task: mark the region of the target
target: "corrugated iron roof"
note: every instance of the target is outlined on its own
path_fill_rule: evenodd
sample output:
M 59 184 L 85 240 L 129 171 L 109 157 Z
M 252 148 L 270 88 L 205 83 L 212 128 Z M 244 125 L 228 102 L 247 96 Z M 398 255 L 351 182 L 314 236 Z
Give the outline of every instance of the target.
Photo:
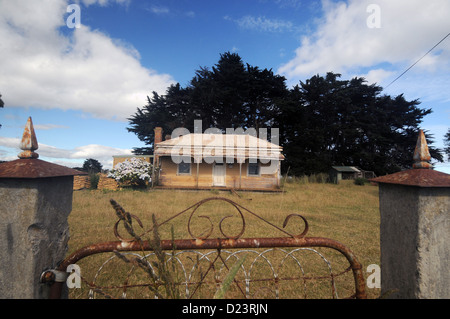
M 282 147 L 263 139 L 247 134 L 213 134 L 191 133 L 157 143 L 156 146 L 186 146 L 191 145 L 214 146 L 234 147 L 243 148 L 256 148 L 254 147 L 263 148 L 282 149 Z
M 201 155 L 206 156 L 231 156 L 235 158 L 249 158 L 272 159 L 281 160 L 285 158 L 281 153 L 283 147 L 267 141 L 250 135 L 230 134 L 206 134 L 192 133 L 158 143 L 155 146 L 155 155 L 164 156 L 171 156 L 175 155 L 196 157 Z

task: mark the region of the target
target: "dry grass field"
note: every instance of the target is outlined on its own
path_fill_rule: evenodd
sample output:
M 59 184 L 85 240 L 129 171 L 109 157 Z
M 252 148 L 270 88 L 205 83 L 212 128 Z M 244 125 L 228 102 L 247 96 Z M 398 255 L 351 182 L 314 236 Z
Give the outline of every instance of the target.
M 322 183 L 302 183 L 297 181 L 283 184 L 283 193 L 240 192 L 239 195 L 223 191 L 201 191 L 157 190 L 135 191 L 131 190 L 115 191 L 84 190 L 74 192 L 73 210 L 69 218 L 70 234 L 69 253 L 92 243 L 117 240 L 113 233 L 113 227 L 118 218 L 109 201 L 114 198 L 126 211 L 139 217 L 146 230 L 152 226 L 152 213 L 159 223 L 203 199 L 215 196 L 227 198 L 243 206 L 273 224 L 281 228 L 284 220 L 290 214 L 300 214 L 307 219 L 309 226 L 307 237 L 324 237 L 333 239 L 345 245 L 353 251 L 362 265 L 365 278 L 369 275 L 366 271 L 368 264 L 379 264 L 380 253 L 378 187 L 367 184 L 363 186 L 356 185 L 351 181 L 343 181 L 339 185 Z M 245 214 L 245 232 L 242 237 L 280 237 L 284 235 L 276 229 L 249 214 Z M 199 208 L 196 217 L 208 214 L 213 224 L 218 225 L 223 217 L 237 212 L 233 207 L 224 202 L 219 203 L 212 201 Z M 189 214 L 179 216 L 160 228 L 161 239 L 171 239 L 171 228 L 172 226 L 175 239 L 191 238 L 187 230 Z M 237 235 L 241 228 L 242 223 L 240 218 L 228 218 L 223 223 L 224 232 L 231 235 Z M 200 217 L 190 230 L 196 235 L 209 229 L 209 221 Z M 294 218 L 288 224 L 286 230 L 297 235 L 303 231 L 303 222 Z M 378 298 L 380 289 L 366 289 L 369 298 Z M 85 298 L 80 290 L 71 290 L 70 298 Z M 131 237 L 121 228 L 121 235 Z M 86 267 L 82 267 L 82 276 L 86 274 Z M 210 238 L 215 238 L 221 235 L 213 233 Z M 213 230 L 218 233 L 217 225 Z M 315 298 L 322 298 L 320 294 Z

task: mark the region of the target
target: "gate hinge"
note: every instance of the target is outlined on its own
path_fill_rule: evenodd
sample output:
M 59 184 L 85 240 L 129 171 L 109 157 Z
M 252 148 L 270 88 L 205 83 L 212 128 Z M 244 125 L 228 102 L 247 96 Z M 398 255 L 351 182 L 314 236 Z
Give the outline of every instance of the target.
M 69 273 L 66 272 L 53 269 L 50 269 L 45 271 L 41 274 L 40 281 L 41 283 L 45 283 L 50 284 L 57 282 L 64 282 L 67 280 Z

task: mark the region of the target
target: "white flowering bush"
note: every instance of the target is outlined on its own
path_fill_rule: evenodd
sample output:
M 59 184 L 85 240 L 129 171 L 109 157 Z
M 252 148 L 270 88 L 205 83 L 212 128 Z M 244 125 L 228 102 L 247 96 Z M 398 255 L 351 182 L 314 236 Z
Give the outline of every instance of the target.
M 151 181 L 152 165 L 149 163 L 141 159 L 133 157 L 133 158 L 125 160 L 124 162 L 119 163 L 108 173 L 108 177 L 113 178 L 118 182 L 123 185 L 138 186 L 146 186 L 147 182 Z

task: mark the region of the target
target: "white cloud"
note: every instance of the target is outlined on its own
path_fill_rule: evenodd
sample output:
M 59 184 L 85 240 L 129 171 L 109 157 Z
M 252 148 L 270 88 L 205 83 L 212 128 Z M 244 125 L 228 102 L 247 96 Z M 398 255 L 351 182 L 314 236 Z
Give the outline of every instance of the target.
M 196 15 L 194 11 L 188 11 L 186 12 L 185 13 L 185 14 L 187 17 L 194 18 Z
M 56 124 L 36 124 L 35 126 L 34 124 L 34 129 L 37 130 L 47 130 L 58 129 L 62 129 L 69 128 L 69 126 Z
M 359 74 L 354 76 L 360 76 L 364 77 L 367 81 L 369 84 L 375 83 L 379 84 L 383 82 L 387 79 L 389 79 L 393 78 L 396 74 L 395 72 L 382 69 L 373 69 L 368 72 L 368 73 L 364 75 Z
M 289 21 L 277 19 L 269 19 L 263 16 L 258 16 L 258 17 L 247 15 L 243 17 L 238 19 L 233 19 L 227 15 L 223 19 L 235 22 L 240 28 L 244 29 L 260 31 L 265 32 L 281 32 L 292 31 L 295 27 L 293 23 Z
M 115 3 L 114 2 L 124 5 L 128 5 L 129 4 L 131 0 L 81 0 L 81 3 L 86 6 L 97 4 L 101 6 L 105 6 L 111 3 Z M 77 3 L 80 3 L 80 0 L 76 0 Z
M 1 146 L 9 148 L 18 148 L 20 144 L 21 140 L 17 138 L 13 138 L 3 137 L 0 136 L 0 146 Z
M 169 8 L 161 6 L 153 6 L 148 9 L 148 10 L 153 13 L 158 14 L 166 14 L 170 12 Z
M 67 162 L 72 163 L 77 163 L 77 161 L 83 163 L 84 160 L 90 158 L 95 158 L 102 164 L 104 168 L 112 168 L 112 158 L 116 155 L 132 155 L 132 149 L 123 149 L 117 148 L 94 144 L 86 145 L 74 148 L 75 149 L 63 149 L 48 145 L 39 143 L 39 147 L 35 152 L 39 154 L 39 158 L 48 159 L 52 162 L 57 163 L 67 163 L 62 165 L 68 165 Z M 12 160 L 17 159 L 17 155 L 22 151 L 19 148 L 20 142 L 20 138 L 14 138 L 0 137 L 0 147 L 4 148 L 0 150 L 0 155 L 2 156 L 2 160 Z
M 304 4 L 302 0 L 275 0 L 275 3 L 280 6 L 280 8 L 296 9 L 300 8 L 304 6 Z
M 26 0 L 8 1 L 0 1 L 0 58 L 0 85 L 3 95 L 8 98 L 8 107 L 20 107 L 31 106 L 47 109 L 53 108 L 79 110 L 100 118 L 124 120 L 135 112 L 136 108 L 145 103 L 146 97 L 152 90 L 162 94 L 170 84 L 174 82 L 170 75 L 161 74 L 140 65 L 139 54 L 131 45 L 110 38 L 106 35 L 83 24 L 77 29 L 68 29 L 65 23 L 68 0 L 48 1 L 30 1 Z M 113 1 L 99 0 L 85 0 L 80 3 L 87 5 L 107 5 Z M 125 4 L 129 1 L 117 0 L 113 2 Z M 83 21 L 83 7 L 81 7 L 81 24 Z
M 317 73 L 324 74 L 330 71 L 343 74 L 350 73 L 363 68 L 373 69 L 367 73 L 376 80 L 391 80 L 423 55 L 450 31 L 450 20 L 448 16 L 450 12 L 450 1 L 444 0 L 423 1 L 419 0 L 350 0 L 346 2 L 322 1 L 323 17 L 317 21 L 317 28 L 314 34 L 304 36 L 301 40 L 301 45 L 295 50 L 295 57 L 279 68 L 278 72 L 284 75 L 289 79 L 296 82 L 300 79 L 308 78 Z M 446 41 L 413 68 L 418 71 L 432 75 L 448 73 L 449 68 L 450 41 Z M 372 17 L 373 11 L 367 11 L 369 4 L 377 4 L 380 10 L 380 28 L 368 28 L 367 20 Z

